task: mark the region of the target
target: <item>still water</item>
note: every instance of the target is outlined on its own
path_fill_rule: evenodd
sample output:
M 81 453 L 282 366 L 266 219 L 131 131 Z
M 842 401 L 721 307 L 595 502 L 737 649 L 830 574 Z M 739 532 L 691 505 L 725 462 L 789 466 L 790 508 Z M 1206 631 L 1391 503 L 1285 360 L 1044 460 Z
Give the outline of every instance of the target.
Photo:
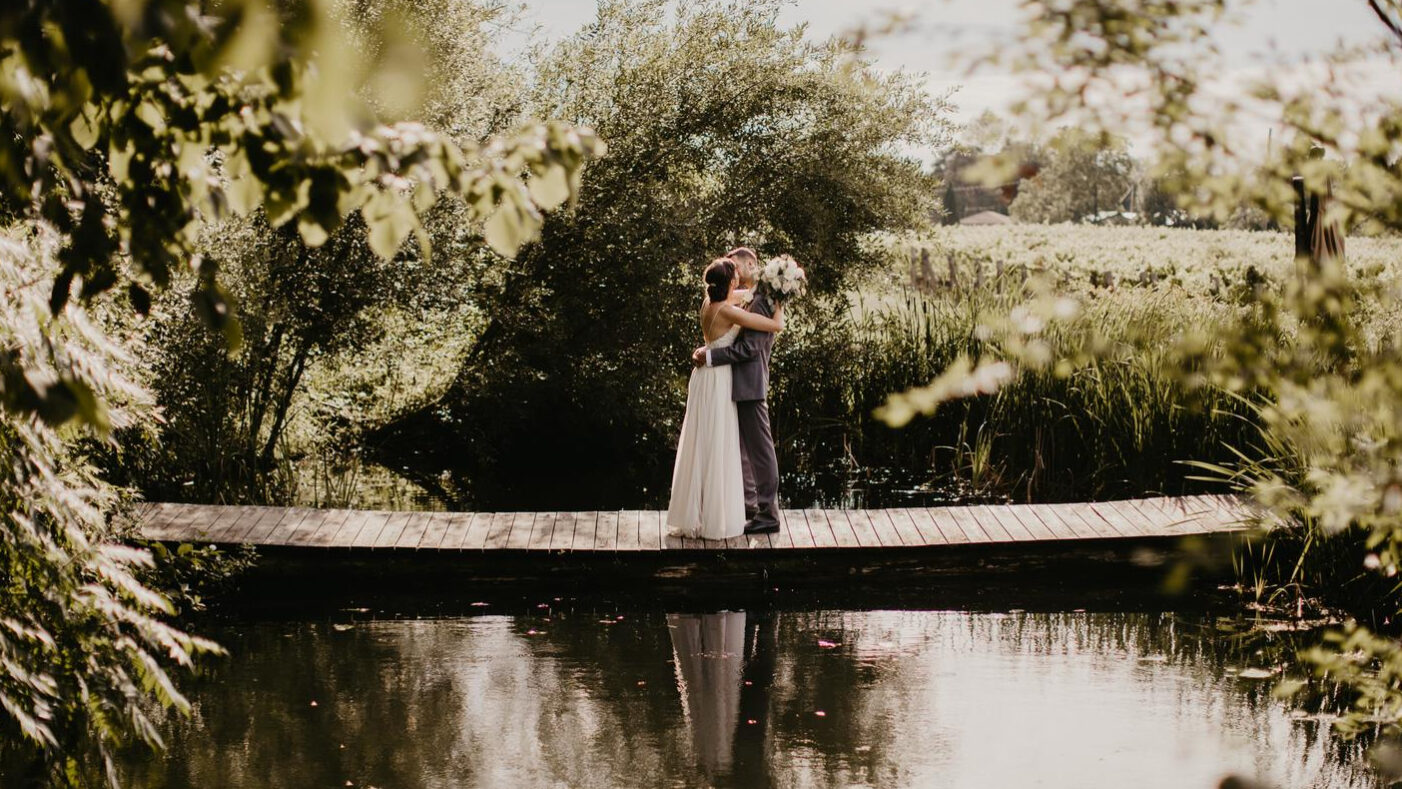
M 906 610 L 747 610 L 673 613 L 546 598 L 506 610 L 481 603 L 476 615 L 378 619 L 363 609 L 309 621 L 246 620 L 227 624 L 214 633 L 234 654 L 192 685 L 193 716 L 166 722 L 169 752 L 131 767 L 131 785 L 151 787 L 438 789 L 448 787 L 1028 787 L 1213 787 L 1229 773 L 1283 787 L 1371 787 L 1363 762 L 1328 735 L 1326 722 L 1299 715 L 1270 694 L 1271 681 L 1237 677 L 1255 658 L 1218 636 L 1210 614 Z

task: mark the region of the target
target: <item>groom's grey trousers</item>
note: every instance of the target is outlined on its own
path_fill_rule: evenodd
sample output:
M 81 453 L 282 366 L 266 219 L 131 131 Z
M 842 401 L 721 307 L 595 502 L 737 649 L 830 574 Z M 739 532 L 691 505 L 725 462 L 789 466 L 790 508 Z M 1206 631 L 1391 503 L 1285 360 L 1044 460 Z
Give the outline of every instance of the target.
M 775 334 L 744 329 L 729 347 L 709 349 L 708 365 L 732 365 L 732 399 L 736 402 L 746 505 L 746 510 L 755 512 L 754 521 L 763 524 L 777 524 L 779 519 L 777 500 L 779 472 L 766 401 L 770 359 Z M 756 295 L 749 307 L 750 311 L 772 318 L 773 308 L 762 295 Z

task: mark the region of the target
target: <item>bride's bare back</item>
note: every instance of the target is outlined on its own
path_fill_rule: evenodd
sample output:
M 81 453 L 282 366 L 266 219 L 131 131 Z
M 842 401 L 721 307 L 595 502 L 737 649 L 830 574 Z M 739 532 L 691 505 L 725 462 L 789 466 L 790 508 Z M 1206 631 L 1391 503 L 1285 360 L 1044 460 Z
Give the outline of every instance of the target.
M 762 332 L 777 333 L 783 330 L 784 324 L 781 304 L 775 306 L 774 317 L 771 318 L 740 308 L 733 292 L 726 302 L 714 303 L 707 300 L 703 305 L 700 318 L 703 337 L 708 344 L 723 336 L 735 326 Z

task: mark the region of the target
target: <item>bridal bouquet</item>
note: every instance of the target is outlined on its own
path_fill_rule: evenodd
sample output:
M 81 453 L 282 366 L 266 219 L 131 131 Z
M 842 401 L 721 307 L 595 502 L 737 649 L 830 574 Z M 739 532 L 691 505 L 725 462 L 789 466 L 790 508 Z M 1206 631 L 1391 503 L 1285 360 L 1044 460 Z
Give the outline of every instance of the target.
M 806 273 L 794 259 L 787 255 L 781 255 L 763 262 L 756 278 L 756 288 L 774 303 L 781 303 L 805 294 L 807 287 Z

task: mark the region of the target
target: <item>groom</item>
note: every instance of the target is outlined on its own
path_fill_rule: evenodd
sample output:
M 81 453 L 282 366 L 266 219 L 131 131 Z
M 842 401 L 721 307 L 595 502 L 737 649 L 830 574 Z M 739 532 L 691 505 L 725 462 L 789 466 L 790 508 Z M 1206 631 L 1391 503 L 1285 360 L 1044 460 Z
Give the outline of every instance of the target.
M 743 529 L 747 535 L 779 532 L 777 496 L 779 478 L 777 461 L 766 402 L 770 357 L 775 334 L 742 329 L 732 346 L 720 348 L 697 348 L 692 357 L 696 366 L 732 365 L 732 396 L 737 408 L 747 521 Z M 726 257 L 736 263 L 742 286 L 753 291 L 758 265 L 757 255 L 749 248 L 741 247 L 728 252 Z M 748 310 L 773 318 L 773 307 L 762 294 L 754 293 Z

